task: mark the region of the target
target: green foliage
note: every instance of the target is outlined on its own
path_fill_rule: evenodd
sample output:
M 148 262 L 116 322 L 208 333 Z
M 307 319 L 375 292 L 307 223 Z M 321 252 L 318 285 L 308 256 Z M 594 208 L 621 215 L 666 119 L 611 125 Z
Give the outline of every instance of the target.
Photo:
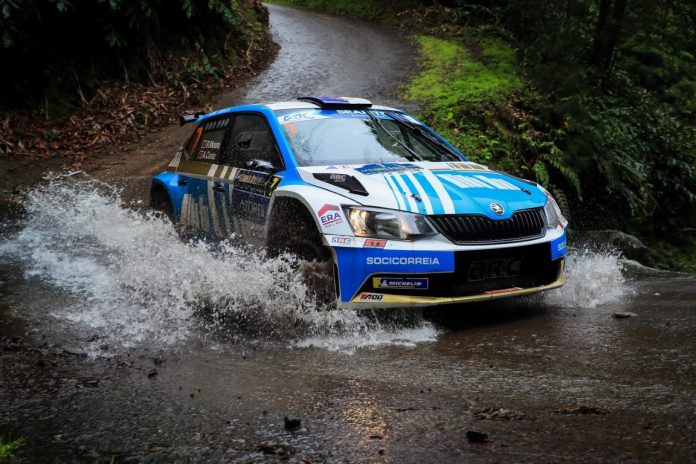
M 516 106 L 522 94 L 529 99 L 533 98 L 517 68 L 515 50 L 503 40 L 495 36 L 477 37 L 460 37 L 456 40 L 418 35 L 415 39 L 419 45 L 421 56 L 421 71 L 415 75 L 403 93 L 407 99 L 420 101 L 425 104 L 421 116 L 469 158 L 521 176 L 533 178 L 565 198 L 564 188 L 570 188 L 577 197 L 581 197 L 580 181 L 575 171 L 568 166 L 566 155 L 556 144 L 566 135 L 561 129 L 544 133 L 535 128 L 535 118 Z
M 0 460 L 4 460 L 12 458 L 14 454 L 24 443 L 23 439 L 7 440 L 4 437 L 0 436 Z
M 694 114 L 696 110 L 696 63 L 693 52 L 696 48 L 696 4 L 686 0 L 667 2 L 636 0 L 628 2 L 624 15 L 619 17 L 619 34 L 608 72 L 598 68 L 593 56 L 598 35 L 599 1 L 539 2 L 535 0 L 511 0 L 504 2 L 457 0 L 450 3 L 454 6 L 454 21 L 469 27 L 493 26 L 497 34 L 508 36 L 517 44 L 520 64 L 535 91 L 516 95 L 532 115 L 535 137 L 522 136 L 524 143 L 512 145 L 511 157 L 518 153 L 530 164 L 536 180 L 554 185 L 556 196 L 567 195 L 577 226 L 589 228 L 608 227 L 621 228 L 649 239 L 670 237 L 675 243 L 694 243 L 696 220 L 696 132 Z M 607 0 L 605 4 L 616 6 L 617 0 Z
M 235 59 L 247 46 L 260 20 L 265 20 L 265 10 L 254 0 L 179 0 L 175 1 L 155 0 L 136 1 L 132 0 L 0 0 L 0 61 L 12 64 L 12 73 L 0 73 L 0 106 L 5 108 L 42 106 L 51 99 L 51 107 L 58 108 L 63 101 L 69 108 L 88 97 L 100 80 L 119 77 L 129 82 L 146 83 L 165 78 L 165 69 L 171 69 L 174 62 L 183 58 L 193 78 L 215 74 L 221 66 Z

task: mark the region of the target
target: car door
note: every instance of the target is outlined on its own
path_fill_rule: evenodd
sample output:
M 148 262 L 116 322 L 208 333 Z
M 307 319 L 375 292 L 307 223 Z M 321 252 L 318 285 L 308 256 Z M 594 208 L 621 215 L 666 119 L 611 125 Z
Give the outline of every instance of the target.
M 205 237 L 221 239 L 227 237 L 231 230 L 229 219 L 225 221 L 226 214 L 224 181 L 221 179 L 226 167 L 220 164 L 224 152 L 223 147 L 232 125 L 233 119 L 228 115 L 203 121 L 198 127 L 192 136 L 187 148 L 187 159 L 179 164 L 177 172 L 180 176 L 180 182 L 186 185 L 187 191 L 183 199 L 180 220 L 187 232 L 197 234 Z
M 234 232 L 242 237 L 245 242 L 263 246 L 265 224 L 271 196 L 281 179 L 275 174 L 283 169 L 282 159 L 266 117 L 259 113 L 237 113 L 234 117 L 234 123 L 225 144 L 224 164 L 231 169 L 223 180 L 228 201 L 222 206 Z

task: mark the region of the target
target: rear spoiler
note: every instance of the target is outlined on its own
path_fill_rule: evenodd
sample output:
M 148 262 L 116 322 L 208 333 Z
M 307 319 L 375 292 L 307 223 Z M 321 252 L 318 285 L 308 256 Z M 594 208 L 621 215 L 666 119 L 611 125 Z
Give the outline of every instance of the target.
M 186 124 L 191 122 L 195 122 L 199 117 L 203 116 L 208 113 L 202 112 L 195 112 L 197 113 L 189 114 L 183 114 L 179 116 L 179 119 L 180 127 L 185 125 Z

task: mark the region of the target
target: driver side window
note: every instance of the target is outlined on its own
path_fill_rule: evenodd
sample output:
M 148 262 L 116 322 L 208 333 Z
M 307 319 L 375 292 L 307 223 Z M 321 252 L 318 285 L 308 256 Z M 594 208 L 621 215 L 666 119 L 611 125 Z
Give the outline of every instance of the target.
M 283 168 L 281 158 L 275 140 L 266 120 L 261 114 L 246 114 L 242 113 L 235 116 L 235 121 L 227 142 L 225 163 L 238 168 L 269 172 L 275 172 Z

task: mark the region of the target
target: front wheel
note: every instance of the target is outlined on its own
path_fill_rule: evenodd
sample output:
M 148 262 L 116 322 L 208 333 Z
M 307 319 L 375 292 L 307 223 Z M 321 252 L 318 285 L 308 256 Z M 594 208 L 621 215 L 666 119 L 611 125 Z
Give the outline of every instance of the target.
M 308 297 L 313 299 L 323 307 L 330 308 L 335 307 L 337 295 L 335 269 L 330 249 L 323 244 L 321 236 L 314 221 L 305 208 L 291 208 L 276 216 L 271 231 L 269 243 L 269 252 L 270 256 L 276 256 L 285 251 L 296 256 L 299 260 L 297 270 L 301 273 L 308 292 Z

